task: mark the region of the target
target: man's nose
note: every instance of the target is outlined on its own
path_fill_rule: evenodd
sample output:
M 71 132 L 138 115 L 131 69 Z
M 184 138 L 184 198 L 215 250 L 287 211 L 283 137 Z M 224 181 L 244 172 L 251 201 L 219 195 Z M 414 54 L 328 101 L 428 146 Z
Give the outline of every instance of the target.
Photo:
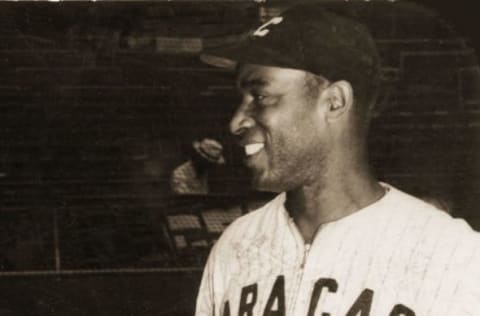
M 251 115 L 249 108 L 249 104 L 245 102 L 240 105 L 234 114 L 230 122 L 230 132 L 235 135 L 241 135 L 247 130 L 255 125 L 255 122 Z

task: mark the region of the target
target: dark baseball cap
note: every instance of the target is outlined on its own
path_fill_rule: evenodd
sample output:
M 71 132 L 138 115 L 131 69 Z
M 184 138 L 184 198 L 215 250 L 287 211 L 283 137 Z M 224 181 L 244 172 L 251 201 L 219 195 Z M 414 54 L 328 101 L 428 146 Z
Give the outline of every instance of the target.
M 200 56 L 201 60 L 208 64 L 219 67 L 235 67 L 238 63 L 242 63 L 298 69 L 322 76 L 332 81 L 345 80 L 356 82 L 360 80 L 370 80 L 378 77 L 379 69 L 379 56 L 374 42 L 367 28 L 354 17 L 347 14 L 342 14 L 334 12 L 317 3 L 309 3 L 296 6 L 260 25 L 246 36 L 244 40 L 232 45 L 204 51 Z

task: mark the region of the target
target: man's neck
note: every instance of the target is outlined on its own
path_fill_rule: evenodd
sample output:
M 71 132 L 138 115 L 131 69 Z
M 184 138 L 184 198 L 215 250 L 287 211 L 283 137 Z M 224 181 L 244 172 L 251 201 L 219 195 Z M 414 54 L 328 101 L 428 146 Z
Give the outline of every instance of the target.
M 371 176 L 359 175 L 358 176 L 340 177 L 346 181 L 330 181 L 327 185 L 317 184 L 302 187 L 298 189 L 287 192 L 287 198 L 285 204 L 286 208 L 294 220 L 306 243 L 311 243 L 319 227 L 323 224 L 337 220 L 349 215 L 373 203 L 381 198 L 385 192 L 384 188 Z

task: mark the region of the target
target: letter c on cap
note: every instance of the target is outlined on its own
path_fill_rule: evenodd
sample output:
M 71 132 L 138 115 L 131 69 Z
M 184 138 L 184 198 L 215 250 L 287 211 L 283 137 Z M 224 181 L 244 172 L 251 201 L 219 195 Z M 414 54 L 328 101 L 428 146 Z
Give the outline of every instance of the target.
M 253 36 L 257 36 L 262 37 L 266 36 L 269 32 L 270 31 L 267 27 L 270 25 L 276 25 L 282 22 L 283 21 L 283 17 L 279 16 L 273 18 L 259 27 L 259 28 L 254 31 Z

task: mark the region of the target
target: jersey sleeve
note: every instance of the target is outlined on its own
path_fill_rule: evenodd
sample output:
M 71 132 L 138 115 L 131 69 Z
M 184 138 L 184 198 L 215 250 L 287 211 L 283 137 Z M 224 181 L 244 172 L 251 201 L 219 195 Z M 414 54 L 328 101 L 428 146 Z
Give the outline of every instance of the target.
M 217 251 L 216 247 L 214 246 L 211 251 L 203 272 L 202 278 L 196 302 L 196 307 L 195 316 L 220 316 L 217 305 L 216 298 L 222 290 L 221 274 L 220 266 L 218 262 Z
M 472 261 L 466 277 L 468 281 L 465 294 L 468 301 L 464 305 L 467 310 L 465 314 L 461 315 L 470 316 L 475 316 L 479 315 L 480 311 L 480 241 L 475 250 L 474 259 Z
M 457 303 L 453 311 L 450 312 L 449 315 L 462 316 L 478 316 L 480 312 L 480 237 L 477 236 L 475 246 L 471 248 L 472 255 L 467 268 L 462 272 L 462 279 L 458 288 L 459 293 Z

